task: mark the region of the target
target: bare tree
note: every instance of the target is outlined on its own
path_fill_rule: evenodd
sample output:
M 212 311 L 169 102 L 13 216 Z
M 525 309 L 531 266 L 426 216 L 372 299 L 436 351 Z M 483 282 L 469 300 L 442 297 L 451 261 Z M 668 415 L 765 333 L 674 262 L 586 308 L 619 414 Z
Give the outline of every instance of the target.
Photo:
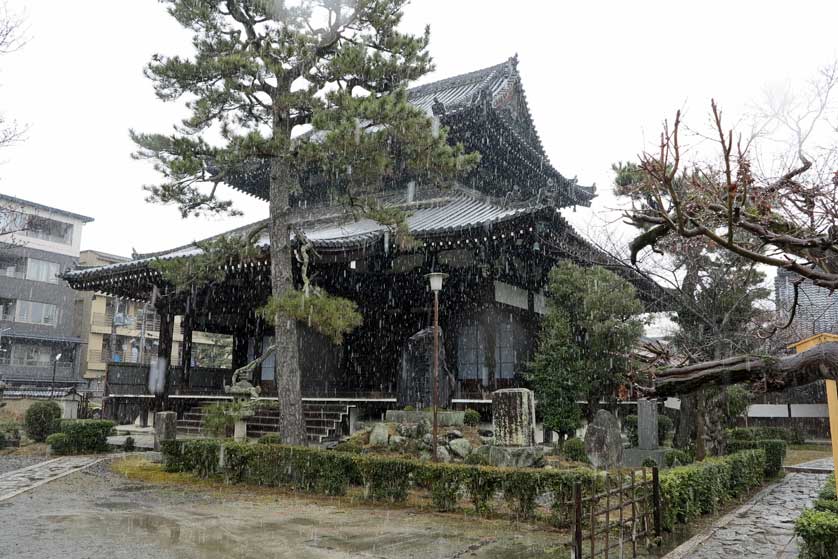
M 21 15 L 13 12 L 9 8 L 7 2 L 1 2 L 0 7 L 0 55 L 8 54 L 19 50 L 25 43 L 24 19 Z M 22 140 L 27 128 L 14 120 L 9 120 L 8 116 L 0 114 L 0 148 L 7 147 Z

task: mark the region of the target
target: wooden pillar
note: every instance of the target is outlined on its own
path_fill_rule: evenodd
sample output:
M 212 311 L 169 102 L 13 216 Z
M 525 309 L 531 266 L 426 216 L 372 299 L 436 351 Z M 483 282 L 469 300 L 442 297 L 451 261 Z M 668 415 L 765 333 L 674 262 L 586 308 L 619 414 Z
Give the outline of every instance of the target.
M 159 310 L 160 318 L 160 330 L 158 352 L 158 365 L 162 368 L 164 375 L 164 380 L 161 393 L 157 395 L 156 402 L 156 409 L 163 412 L 167 407 L 169 384 L 169 379 L 171 372 L 171 359 L 173 335 L 174 323 L 174 316 L 168 308 Z
M 825 381 L 827 396 L 830 431 L 832 443 L 833 461 L 833 465 L 836 472 L 835 476 L 836 491 L 838 491 L 838 384 L 835 380 L 829 379 Z
M 182 372 L 181 385 L 185 387 L 189 387 L 189 375 L 191 367 L 192 349 L 192 339 L 195 309 L 194 308 L 194 297 L 190 296 L 187 300 L 185 313 L 181 321 L 182 333 L 180 364 Z
M 243 331 L 237 331 L 233 336 L 232 359 L 232 369 L 235 370 L 247 364 L 248 362 L 248 336 Z

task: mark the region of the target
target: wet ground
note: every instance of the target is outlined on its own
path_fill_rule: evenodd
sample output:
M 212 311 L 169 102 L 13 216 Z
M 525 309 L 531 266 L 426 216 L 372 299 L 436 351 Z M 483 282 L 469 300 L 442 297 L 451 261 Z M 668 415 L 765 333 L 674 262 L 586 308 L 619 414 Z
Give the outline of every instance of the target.
M 74 473 L 0 503 L 0 557 L 81 559 L 100 557 L 111 559 L 134 558 L 268 559 L 277 558 L 313 559 L 350 558 L 520 558 L 565 556 L 558 533 L 502 521 L 486 521 L 470 517 L 353 507 L 339 507 L 281 495 L 249 499 L 246 495 L 191 489 L 176 489 L 131 481 L 110 471 L 109 466 L 101 462 L 84 471 Z

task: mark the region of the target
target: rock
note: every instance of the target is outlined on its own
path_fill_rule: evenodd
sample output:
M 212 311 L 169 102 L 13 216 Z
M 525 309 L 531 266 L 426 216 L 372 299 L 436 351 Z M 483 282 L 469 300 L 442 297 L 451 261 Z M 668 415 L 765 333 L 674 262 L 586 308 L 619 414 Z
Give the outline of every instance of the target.
M 419 454 L 419 459 L 425 461 L 430 461 L 432 457 L 431 453 L 428 451 L 424 450 Z
M 612 414 L 605 410 L 599 410 L 596 414 L 594 420 L 587 428 L 584 441 L 586 453 L 593 466 L 598 469 L 611 469 L 621 466 L 623 459 L 623 447 L 621 438 L 619 422 Z
M 481 437 L 494 437 L 494 432 L 491 430 L 486 429 L 482 429 L 478 431 L 478 432 Z
M 474 454 L 478 455 L 490 465 L 500 467 L 542 467 L 544 464 L 544 451 L 542 447 L 533 446 L 531 447 L 512 447 L 490 446 L 481 446 L 474 451 Z
M 444 446 L 437 446 L 437 455 L 438 461 L 443 462 L 450 462 L 451 458 L 450 454 Z
M 449 447 L 453 454 L 460 458 L 466 458 L 471 452 L 472 448 L 470 443 L 467 439 L 461 438 L 457 438 L 449 442 Z
M 154 442 L 154 446 L 155 450 L 160 450 L 160 443 L 164 441 L 175 440 L 177 431 L 177 414 L 174 412 L 157 412 L 154 417 L 154 427 L 155 431 Z
M 389 429 L 387 423 L 376 423 L 370 434 L 369 442 L 372 447 L 387 447 L 389 440 Z
M 521 388 L 497 390 L 492 395 L 493 430 L 498 445 L 527 447 L 535 444 L 535 410 L 534 395 L 531 390 Z
M 463 435 L 461 431 L 457 430 L 452 430 L 454 431 L 450 431 L 446 434 L 446 438 L 450 441 L 450 440 L 459 439 L 463 438 Z
M 427 433 L 422 436 L 422 443 L 426 445 L 430 448 L 432 444 L 433 440 L 432 434 L 431 433 Z
M 397 425 L 396 430 L 398 434 L 404 437 L 411 438 L 416 438 L 417 434 L 417 424 L 405 423 L 401 423 Z
M 496 442 L 493 436 L 480 436 L 479 438 L 482 445 L 492 445 Z
M 432 423 L 426 418 L 422 418 L 416 425 L 416 437 L 424 437 L 424 435 L 431 433 L 432 429 Z
M 389 446 L 395 448 L 399 448 L 404 447 L 408 439 L 406 437 L 395 435 L 390 437 L 389 442 Z
M 341 441 L 326 441 L 328 442 L 324 443 L 323 448 L 327 450 L 334 450 Z

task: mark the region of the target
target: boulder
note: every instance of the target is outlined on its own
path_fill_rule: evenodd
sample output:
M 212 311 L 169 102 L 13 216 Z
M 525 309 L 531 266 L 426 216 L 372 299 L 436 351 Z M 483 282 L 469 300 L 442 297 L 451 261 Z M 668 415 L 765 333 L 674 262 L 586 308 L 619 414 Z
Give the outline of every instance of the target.
M 619 422 L 614 415 L 605 410 L 598 410 L 593 421 L 588 427 L 585 434 L 585 447 L 586 453 L 592 465 L 598 469 L 610 469 L 620 467 L 623 461 L 623 448 Z
M 495 442 L 494 437 L 490 436 L 480 436 L 479 438 L 482 445 L 493 445 Z
M 416 437 L 421 437 L 432 432 L 432 423 L 426 418 L 421 418 L 416 425 Z
M 417 424 L 405 423 L 399 423 L 396 428 L 397 433 L 401 436 L 409 438 L 417 438 Z
M 449 432 L 445 435 L 448 440 L 460 439 L 464 437 L 461 431 L 457 430 L 454 430 Z
M 402 448 L 406 443 L 408 439 L 404 437 L 397 435 L 392 435 L 389 440 L 389 446 L 393 448 Z
M 451 440 L 448 445 L 452 453 L 456 456 L 463 459 L 467 457 L 471 452 L 472 448 L 470 443 L 467 439 L 461 438 L 456 438 L 458 439 Z
M 441 445 L 437 447 L 437 457 L 439 462 L 451 462 L 451 457 L 448 451 L 445 447 Z
M 369 444 L 374 447 L 387 447 L 389 440 L 389 428 L 387 424 L 383 423 L 377 423 L 372 429 L 369 440 Z

